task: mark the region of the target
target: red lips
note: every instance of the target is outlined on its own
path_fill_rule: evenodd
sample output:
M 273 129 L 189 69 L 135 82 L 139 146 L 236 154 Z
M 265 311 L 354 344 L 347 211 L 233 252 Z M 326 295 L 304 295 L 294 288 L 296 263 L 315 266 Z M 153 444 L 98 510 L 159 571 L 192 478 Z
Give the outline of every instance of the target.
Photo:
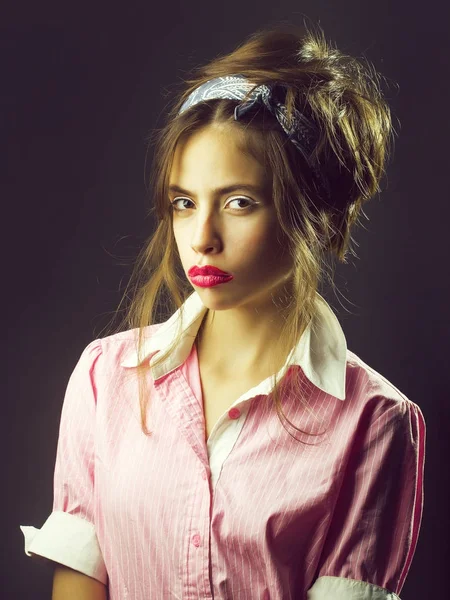
M 200 275 L 204 276 L 208 275 L 223 276 L 229 276 L 230 274 L 221 270 L 215 266 L 206 265 L 201 267 L 195 266 L 191 267 L 187 273 L 191 276 L 195 276 Z

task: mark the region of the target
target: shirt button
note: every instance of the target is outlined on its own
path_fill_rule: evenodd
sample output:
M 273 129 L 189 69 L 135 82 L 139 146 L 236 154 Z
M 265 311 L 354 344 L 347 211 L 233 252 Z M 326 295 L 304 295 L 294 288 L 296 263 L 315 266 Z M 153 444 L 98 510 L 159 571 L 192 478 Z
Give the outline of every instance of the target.
M 228 413 L 230 419 L 238 419 L 241 413 L 239 409 L 237 408 L 231 408 Z
M 193 544 L 197 547 L 200 545 L 200 536 L 197 534 L 193 536 L 192 539 Z

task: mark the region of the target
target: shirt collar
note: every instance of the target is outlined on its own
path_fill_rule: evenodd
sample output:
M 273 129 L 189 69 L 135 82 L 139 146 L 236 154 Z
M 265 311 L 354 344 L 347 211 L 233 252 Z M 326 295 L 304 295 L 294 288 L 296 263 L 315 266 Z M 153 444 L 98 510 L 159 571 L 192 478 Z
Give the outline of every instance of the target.
M 344 333 L 336 316 L 330 306 L 320 294 L 316 292 L 318 312 L 306 329 L 288 357 L 282 371 L 292 365 L 299 365 L 311 383 L 323 391 L 341 400 L 345 400 L 347 345 Z M 198 293 L 194 291 L 183 304 L 184 315 L 178 310 L 143 342 L 143 360 L 160 352 L 164 353 L 176 336 L 178 320 L 182 317 L 182 334 L 180 342 L 163 362 L 156 366 L 152 365 L 152 356 L 150 361 L 153 377 L 155 381 L 179 367 L 188 357 L 207 308 L 203 304 Z M 134 349 L 126 355 L 124 360 L 120 363 L 122 367 L 136 367 L 138 363 L 137 351 Z

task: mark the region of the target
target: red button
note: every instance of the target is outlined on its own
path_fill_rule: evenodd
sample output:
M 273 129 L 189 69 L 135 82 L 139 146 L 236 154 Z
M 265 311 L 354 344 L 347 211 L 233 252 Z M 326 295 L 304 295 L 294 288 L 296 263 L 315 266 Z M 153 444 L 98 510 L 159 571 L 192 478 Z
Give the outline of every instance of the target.
M 241 413 L 239 409 L 237 408 L 233 408 L 229 410 L 228 414 L 231 419 L 238 419 Z
M 197 547 L 200 545 L 200 536 L 197 534 L 193 536 L 192 540 L 194 545 Z

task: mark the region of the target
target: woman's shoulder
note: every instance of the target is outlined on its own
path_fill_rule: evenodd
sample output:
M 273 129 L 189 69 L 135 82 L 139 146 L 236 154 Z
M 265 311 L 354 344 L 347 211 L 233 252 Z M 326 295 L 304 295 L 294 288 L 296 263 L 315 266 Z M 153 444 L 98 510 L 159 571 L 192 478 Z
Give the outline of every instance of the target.
M 414 402 L 389 379 L 363 360 L 354 352 L 347 349 L 347 390 L 351 389 L 355 395 L 364 397 L 372 400 L 377 399 L 382 402 L 386 402 L 390 404 L 394 403 L 417 406 Z
M 134 328 L 115 333 L 92 340 L 84 349 L 82 354 L 86 357 L 90 357 L 92 360 L 101 355 L 103 363 L 119 365 L 129 354 L 137 349 L 139 338 L 139 328 Z M 153 324 L 143 328 L 142 337 L 144 342 L 150 340 L 162 324 Z

